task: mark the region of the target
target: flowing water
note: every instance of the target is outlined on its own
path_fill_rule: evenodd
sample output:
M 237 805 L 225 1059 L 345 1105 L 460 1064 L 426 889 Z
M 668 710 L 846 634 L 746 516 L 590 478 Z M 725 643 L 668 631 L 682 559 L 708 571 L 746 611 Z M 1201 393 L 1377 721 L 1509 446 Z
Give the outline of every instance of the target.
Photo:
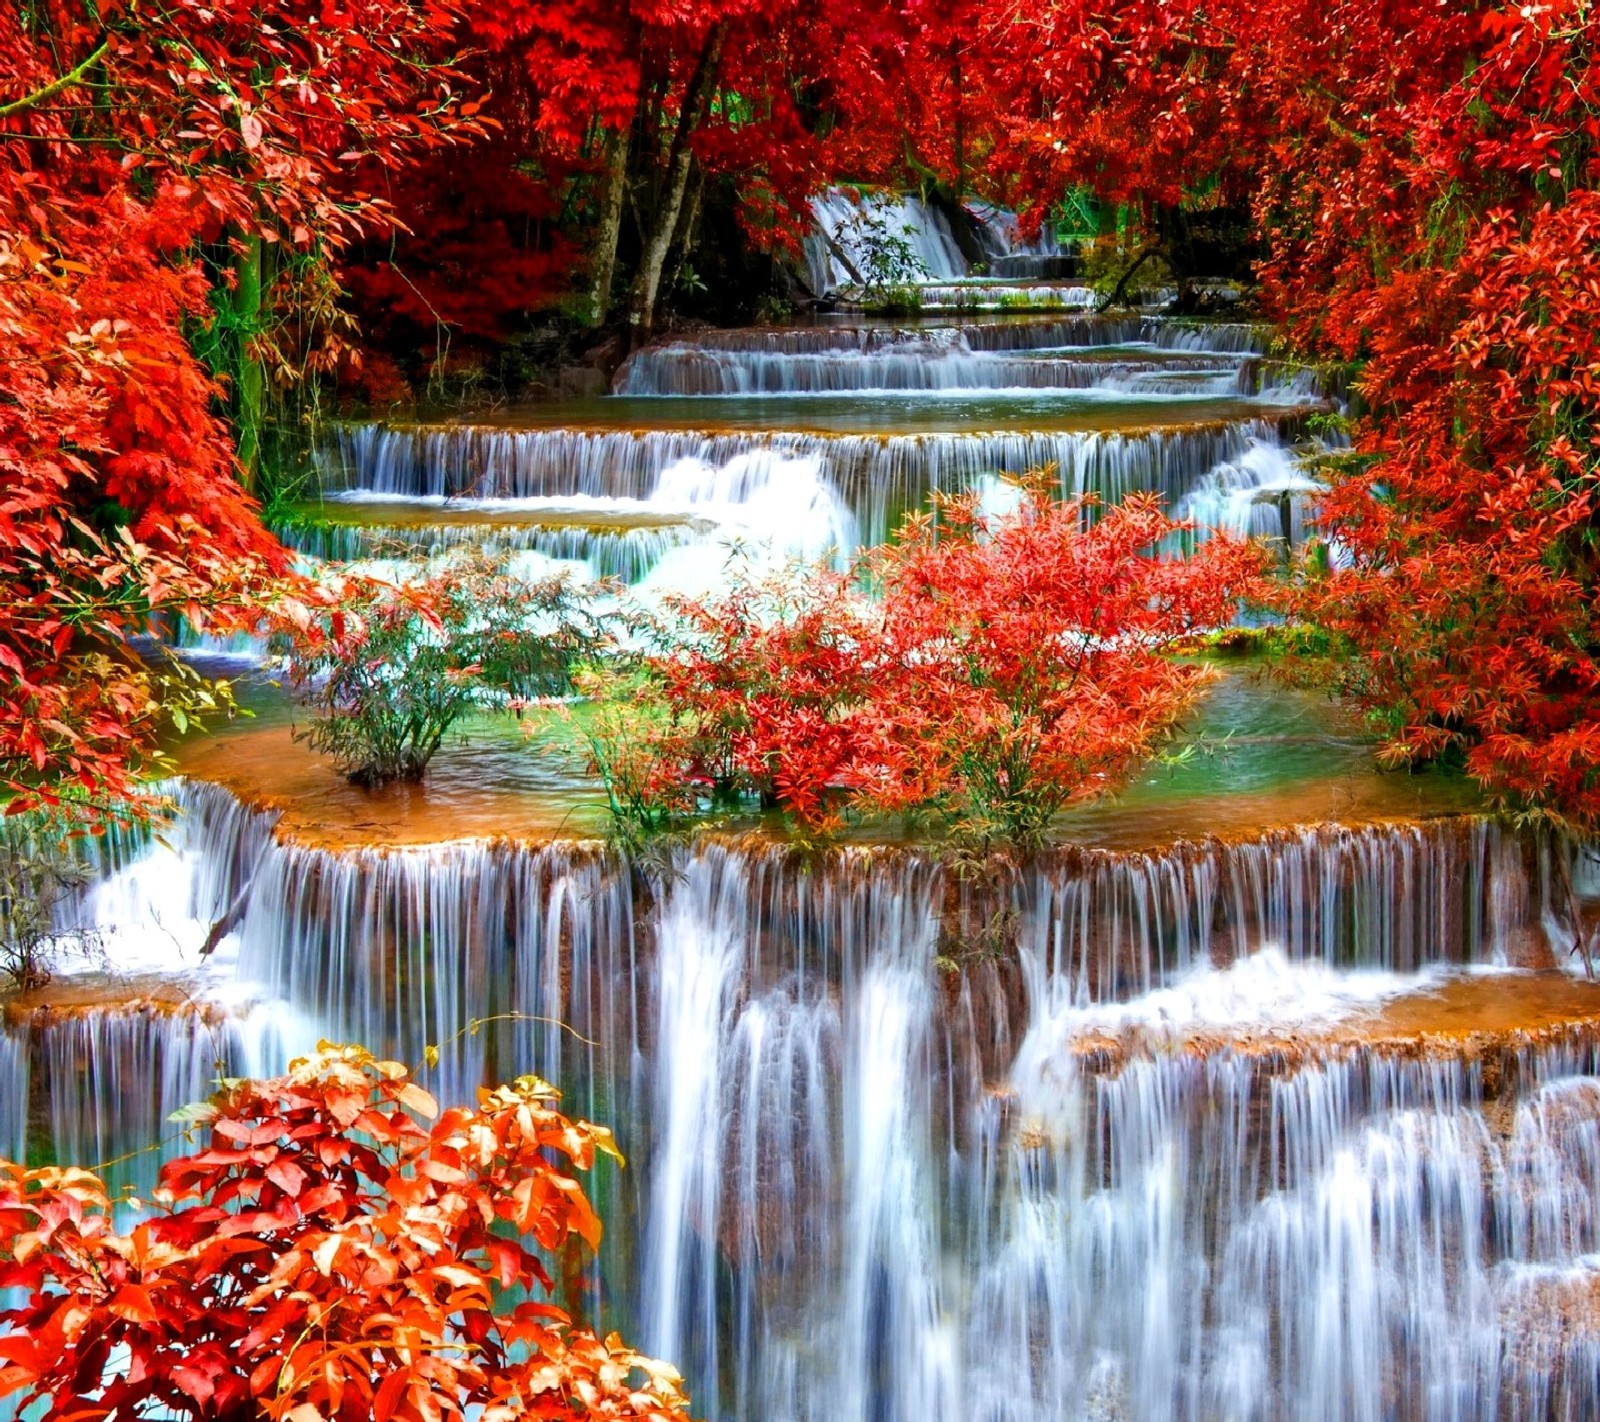
M 415 1061 L 443 1098 L 528 1070 L 562 1084 L 569 1110 L 614 1125 L 629 1167 L 599 1166 L 591 1183 L 608 1231 L 590 1279 L 603 1321 L 686 1369 L 698 1415 L 736 1422 L 1575 1422 L 1600 1416 L 1600 990 L 1583 981 L 1568 950 L 1600 910 L 1600 863 L 1585 848 L 1501 826 L 1451 781 L 1380 774 L 1362 734 L 1312 697 L 1231 667 L 1190 731 L 1192 755 L 1144 774 L 1118 802 L 1066 816 L 1056 850 L 973 865 L 875 830 L 826 853 L 802 853 L 757 823 L 630 862 L 598 841 L 604 809 L 567 756 L 534 750 L 508 721 L 475 723 L 442 754 L 426 784 L 374 794 L 343 784 L 296 741 L 280 694 L 249 686 L 258 719 L 182 746 L 170 829 L 103 848 L 95 883 L 62 907 L 56 981 L 7 1005 L 0 1035 L 0 1149 L 111 1168 L 116 1185 L 148 1190 L 169 1114 L 219 1073 L 269 1072 L 325 1036 Z M 634 357 L 609 399 L 430 425 L 345 425 L 322 450 L 326 488 L 285 529 L 307 557 L 410 557 L 477 542 L 649 585 L 717 574 L 732 538 L 784 555 L 847 557 L 940 489 L 995 490 L 995 475 L 1053 463 L 1065 492 L 1152 492 L 1202 524 L 1302 541 L 1314 482 L 1300 462 L 1320 387 L 1269 366 L 1256 328 L 1050 312 L 1040 316 L 847 320 L 678 340 Z M 973 282 L 952 229 L 905 202 L 877 215 L 918 225 L 926 308 L 1058 291 L 1064 255 L 987 215 L 989 283 Z M 821 204 L 847 260 L 850 199 Z M 838 253 L 814 243 L 813 280 L 839 286 Z

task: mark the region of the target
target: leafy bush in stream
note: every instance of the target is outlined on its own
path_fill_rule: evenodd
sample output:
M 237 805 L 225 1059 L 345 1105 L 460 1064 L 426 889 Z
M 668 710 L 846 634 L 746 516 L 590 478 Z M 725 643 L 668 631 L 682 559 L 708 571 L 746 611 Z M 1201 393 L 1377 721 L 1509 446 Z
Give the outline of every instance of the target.
M 323 601 L 293 607 L 294 617 L 281 620 L 291 681 L 317 715 L 301 736 L 358 784 L 419 779 L 452 726 L 474 708 L 569 692 L 573 666 L 599 652 L 606 635 L 597 604 L 598 591 L 563 574 L 530 581 L 513 573 L 505 561 L 470 551 L 436 564 L 419 580 L 392 582 L 368 575 L 341 574 Z
M 588 672 L 579 687 L 593 699 L 579 723 L 592 770 L 600 776 L 624 839 L 682 825 L 702 804 L 724 811 L 752 805 L 787 810 L 808 831 L 823 831 L 835 824 L 834 792 L 851 785 L 860 751 L 855 739 L 855 712 L 870 694 L 872 615 L 847 578 L 827 570 L 795 570 L 741 580 L 711 599 L 673 598 L 645 634 L 650 650 L 631 658 L 631 666 Z
M 340 1419 L 344 1422 L 427 1422 L 525 1418 L 676 1419 L 687 1411 L 677 1371 L 578 1326 L 552 1302 L 551 1256 L 573 1247 L 597 1247 L 602 1228 L 575 1174 L 602 1152 L 621 1160 L 607 1129 L 561 1115 L 555 1089 L 531 1076 L 481 1094 L 476 1108 L 439 1109 L 402 1066 L 356 1048 L 325 1045 L 274 1081 L 228 1081 L 210 1104 L 185 1114 L 207 1136 L 202 1149 L 165 1165 L 153 1207 L 127 1235 L 117 1233 L 104 1185 L 85 1169 L 0 1164 L 0 1277 L 14 1305 L 0 1315 L 0 1397 L 41 1422 L 90 1417 Z
M 821 570 L 741 583 L 709 599 L 675 599 L 626 699 L 651 705 L 627 748 L 624 794 L 618 760 L 596 753 L 592 763 L 609 785 L 613 810 L 643 826 L 682 811 L 683 800 L 782 807 L 810 834 L 833 832 L 852 814 L 934 815 L 965 842 L 1037 842 L 1059 810 L 1117 789 L 1172 729 L 1209 677 L 1207 668 L 1168 655 L 1177 641 L 1227 623 L 1240 600 L 1254 596 L 1263 565 L 1260 549 L 1234 539 L 1212 538 L 1184 560 L 1157 551 L 1180 526 L 1164 517 L 1153 498 L 1134 498 L 1089 520 L 1089 501 L 1055 502 L 1040 482 L 1032 482 L 1014 513 L 986 516 L 972 497 L 942 500 L 937 517 L 915 516 L 861 570 L 880 595 L 864 597 L 850 578 Z
M 589 771 L 598 776 L 605 790 L 616 838 L 632 849 L 642 849 L 647 838 L 682 827 L 695 815 L 698 802 L 697 787 L 685 770 L 693 761 L 699 722 L 682 717 L 666 698 L 658 679 L 635 659 L 633 664 L 596 665 L 580 669 L 574 676 L 575 689 L 587 700 L 568 714 L 569 739 L 578 742 L 587 758 Z
M 12 831 L 0 844 L 0 976 L 14 989 L 24 992 L 46 985 L 50 981 L 53 952 L 61 938 L 71 938 L 81 946 L 93 935 L 81 929 L 64 935 L 56 923 L 57 909 L 72 898 L 92 877 L 88 866 L 61 843 Z

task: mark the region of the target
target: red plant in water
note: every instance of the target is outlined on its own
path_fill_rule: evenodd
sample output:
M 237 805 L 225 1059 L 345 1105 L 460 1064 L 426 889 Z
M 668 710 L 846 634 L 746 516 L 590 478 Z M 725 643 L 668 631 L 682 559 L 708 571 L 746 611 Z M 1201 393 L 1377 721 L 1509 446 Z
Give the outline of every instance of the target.
M 577 1243 L 597 1247 L 602 1228 L 571 1169 L 589 1169 L 597 1151 L 619 1157 L 608 1130 L 561 1115 L 553 1088 L 532 1077 L 481 1094 L 477 1107 L 444 1110 L 397 1063 L 377 1061 L 361 1049 L 325 1047 L 277 1080 L 231 1082 L 197 1118 L 212 1134 L 208 1147 L 164 1166 L 153 1210 L 126 1234 L 117 1232 L 102 1183 L 86 1170 L 0 1165 L 0 1287 L 22 1292 L 0 1335 L 0 1394 L 46 1419 L 133 1417 L 152 1407 L 173 1418 L 432 1422 L 471 1415 L 492 1422 L 516 1418 L 670 1419 L 686 1411 L 676 1371 L 579 1327 L 553 1303 L 549 1255 Z
M 1033 484 L 1015 514 L 985 517 L 974 496 L 942 501 L 938 519 L 914 517 L 872 563 L 883 588 L 884 635 L 891 652 L 870 704 L 872 758 L 869 797 L 878 809 L 909 810 L 932 806 L 979 838 L 1036 839 L 1063 807 L 1117 789 L 1173 728 L 1211 674 L 1206 666 L 1169 655 L 1177 641 L 1228 625 L 1241 602 L 1256 596 L 1263 550 L 1235 538 L 1211 537 L 1186 558 L 1160 552 L 1160 545 L 1191 529 L 1164 517 L 1154 496 L 1140 495 L 1101 512 L 1086 498 L 1057 503 L 1042 485 Z
M 657 742 L 677 761 L 655 777 L 689 782 L 721 801 L 753 792 L 765 807 L 783 806 L 804 825 L 817 830 L 836 823 L 836 791 L 858 789 L 863 771 L 862 709 L 874 695 L 874 679 L 882 670 L 881 622 L 844 577 L 825 569 L 737 582 L 730 590 L 706 599 L 677 599 L 672 603 L 668 650 L 649 661 L 674 734 Z
M 1238 540 L 1213 537 L 1186 559 L 1161 553 L 1159 546 L 1187 528 L 1163 517 L 1153 497 L 1138 497 L 1102 513 L 1084 499 L 1060 503 L 1034 482 L 1014 513 L 986 518 L 973 497 L 941 500 L 938 519 L 914 516 L 864 570 L 882 594 L 869 600 L 847 577 L 824 571 L 742 583 L 716 597 L 676 602 L 666 650 L 649 659 L 648 668 L 667 709 L 655 746 L 667 762 L 645 777 L 652 783 L 696 781 L 723 795 L 753 794 L 790 812 L 809 831 L 836 829 L 842 813 L 937 813 L 971 838 L 1037 839 L 1060 809 L 1119 787 L 1190 706 L 1209 673 L 1169 654 L 1179 640 L 1227 624 L 1240 602 L 1255 595 L 1262 570 L 1262 551 Z

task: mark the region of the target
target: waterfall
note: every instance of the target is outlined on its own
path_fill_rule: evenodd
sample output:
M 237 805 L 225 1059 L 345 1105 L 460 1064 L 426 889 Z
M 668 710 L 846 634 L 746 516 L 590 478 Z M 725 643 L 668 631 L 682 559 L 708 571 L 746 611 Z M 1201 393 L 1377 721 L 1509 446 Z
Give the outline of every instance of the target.
M 713 352 L 802 357 L 832 354 L 885 354 L 940 346 L 960 336 L 971 350 L 1044 350 L 1115 345 L 1149 344 L 1171 349 L 1245 354 L 1265 352 L 1266 333 L 1259 328 L 1239 325 L 1179 325 L 1157 319 L 1121 314 L 963 319 L 958 325 L 917 323 L 903 326 L 825 321 L 815 325 L 724 329 L 697 332 L 690 345 Z M 1203 338 L 1211 331 L 1218 332 L 1215 344 Z
M 804 243 L 811 291 L 819 297 L 855 283 L 848 267 L 838 258 L 840 250 L 855 272 L 871 279 L 874 250 L 891 243 L 904 245 L 911 264 L 903 276 L 912 281 L 951 280 L 966 276 L 967 266 L 946 217 L 917 197 L 876 191 L 858 195 L 837 188 L 812 199 L 813 230 Z
M 1003 1201 L 982 1251 L 970 1337 L 972 1415 L 1013 1419 L 1043 1417 L 1362 1419 L 1587 1415 L 1597 1399 L 1593 1335 L 1535 1354 L 1551 1371 L 1531 1374 L 1522 1339 L 1552 1330 L 1548 1319 L 1512 1312 L 1535 1278 L 1582 1276 L 1596 1244 L 1592 1210 L 1599 1186 L 1592 1117 L 1552 1116 L 1551 1106 L 1582 1094 L 1592 1111 L 1595 1071 L 1593 1037 L 1580 1046 L 1528 1049 L 1509 1061 L 1527 1087 L 1509 1136 L 1491 1123 L 1483 1076 L 1475 1062 L 1393 1058 L 1362 1050 L 1276 1072 L 1231 1052 L 1139 1058 L 1107 1076 L 1063 1061 L 1058 1077 L 1021 1083 L 1021 1118 L 1037 1105 L 1055 1126 L 992 1130 L 984 1193 Z M 1550 1216 L 1565 1203 L 1580 1207 L 1549 1235 L 1543 1256 L 1518 1239 L 1518 1221 L 1531 1210 Z M 1542 1394 L 1563 1390 L 1576 1406 L 1553 1414 L 1520 1410 Z
M 29 1058 L 29 1035 L 24 1031 L 19 1033 L 9 1021 L 0 1033 L 0 1076 L 9 1086 L 0 1096 L 0 1148 L 6 1159 L 19 1162 L 27 1159 L 28 1116 L 32 1085 Z
M 973 350 L 960 332 L 916 346 L 906 342 L 883 353 L 852 351 L 807 355 L 715 350 L 698 343 L 669 343 L 636 353 L 618 375 L 617 394 L 639 396 L 669 396 L 942 391 L 1066 390 L 1226 396 L 1238 393 L 1245 373 L 1239 362 L 1202 355 L 1155 360 L 1123 359 L 1019 358 Z
M 1100 294 L 1092 287 L 1081 284 L 1060 284 L 1048 283 L 1017 285 L 980 280 L 966 282 L 922 285 L 918 292 L 920 307 L 924 312 L 1049 311 L 1072 310 L 1085 312 L 1095 310 L 1101 303 Z M 1158 306 L 1172 300 L 1176 293 L 1163 289 L 1148 293 L 1147 305 Z
M 1281 539 L 1296 547 L 1306 536 L 1312 500 L 1325 487 L 1309 476 L 1291 452 L 1274 442 L 1257 440 L 1251 443 L 1236 460 L 1225 460 L 1212 467 L 1177 504 L 1176 516 L 1193 520 L 1199 527 L 1226 530 L 1245 536 Z
M 826 1309 L 840 1323 L 835 1415 L 856 1422 L 959 1418 L 958 1363 L 949 1299 L 942 1296 L 939 1191 L 931 1140 L 930 1066 L 934 986 L 927 969 L 936 925 L 924 914 L 910 928 L 884 940 L 885 950 L 874 954 L 863 971 L 856 997 L 843 1110 L 846 1195 L 845 1271 L 841 1312 Z M 811 1336 L 829 1320 L 814 1317 Z
M 630 583 L 640 581 L 669 551 L 700 538 L 700 531 L 687 524 L 615 528 L 492 521 L 492 513 L 482 513 L 483 522 L 429 522 L 424 510 L 416 522 L 389 523 L 319 522 L 299 520 L 275 530 L 287 546 L 312 559 L 338 561 L 354 561 L 398 557 L 412 561 L 459 549 L 481 549 L 491 553 L 531 553 L 542 559 L 583 565 L 590 578 L 615 578 Z
M 263 1005 L 235 1013 L 204 1002 L 137 1001 L 62 1011 L 13 1012 L 0 1032 L 0 1060 L 11 1072 L 6 1114 L 0 1118 L 9 1158 L 69 1162 L 100 1171 L 114 1196 L 124 1192 L 147 1196 L 155 1183 L 160 1162 L 180 1145 L 180 1130 L 168 1120 L 179 1108 L 209 1098 L 221 1077 L 275 1075 L 292 1057 L 313 1047 L 316 1033 L 294 1015 Z
M 816 461 L 816 477 L 847 503 L 861 541 L 881 543 L 905 511 L 922 503 L 931 491 L 973 489 L 986 474 L 1056 467 L 1064 496 L 1092 493 L 1113 502 L 1133 491 L 1151 490 L 1172 505 L 1220 463 L 1240 459 L 1255 441 L 1274 443 L 1297 426 L 1295 420 L 1255 419 L 1146 430 L 866 434 L 769 433 L 676 431 L 507 430 L 489 426 L 411 427 L 375 425 L 344 426 L 332 432 L 323 457 L 333 487 L 384 501 L 429 500 L 417 513 L 445 504 L 467 518 L 475 507 L 535 519 L 543 499 L 552 514 L 568 520 L 580 514 L 574 499 L 595 500 L 588 512 L 625 519 L 630 508 L 659 519 L 665 506 L 651 503 L 667 470 L 687 459 L 716 472 L 753 457 Z M 691 504 L 677 503 L 666 510 L 682 517 L 697 512 Z M 477 506 L 464 500 L 505 500 Z
M 161 1139 L 166 1115 L 224 1071 L 270 1071 L 315 1035 L 357 1040 L 406 1061 L 440 1049 L 423 1079 L 446 1100 L 468 1099 L 478 1082 L 533 1070 L 562 1084 L 569 1111 L 613 1123 L 631 1164 L 592 1181 L 608 1230 L 592 1282 L 627 1335 L 685 1365 L 702 1416 L 731 1419 L 1171 1419 L 1585 1417 L 1596 1402 L 1600 1341 L 1572 1302 L 1600 1285 L 1600 1032 L 1584 1019 L 1430 1045 L 1360 1025 L 1389 1004 L 1493 973 L 1503 995 L 1539 981 L 1506 961 L 1537 966 L 1545 879 L 1536 848 L 1485 818 L 1302 829 L 1136 851 L 1070 848 L 966 876 L 913 849 L 848 847 L 813 855 L 761 841 L 703 837 L 638 866 L 597 845 L 474 841 L 390 850 L 302 846 L 213 786 L 175 784 L 183 814 L 162 838 L 118 847 L 82 903 L 128 924 L 232 917 L 215 965 L 193 970 L 197 1001 L 12 1014 L 0 1050 L 31 1097 L 36 1148 L 66 1158 L 100 1160 Z M 14 1102 L 0 1129 L 20 1141 L 31 1113 Z M 148 1189 L 153 1153 L 117 1181 Z
M 915 196 L 876 191 L 857 193 L 835 188 L 812 198 L 812 230 L 804 246 L 811 291 L 820 297 L 856 285 L 852 272 L 868 274 L 874 247 L 886 238 L 903 240 L 911 250 L 913 265 L 907 279 L 920 282 L 958 280 L 967 276 L 968 266 L 945 214 Z M 1025 281 L 1069 275 L 1076 269 L 1076 255 L 1059 243 L 1048 223 L 1033 240 L 1021 241 L 1016 213 L 983 203 L 971 205 L 966 212 L 990 278 Z
M 753 451 L 720 463 L 688 457 L 664 469 L 647 504 L 707 517 L 728 533 L 749 538 L 776 558 L 797 557 L 814 562 L 831 556 L 846 557 L 858 546 L 855 518 L 830 480 L 821 457 L 788 457 L 769 451 Z M 691 550 L 684 549 L 671 556 L 680 563 L 692 557 Z
M 658 1065 L 652 1103 L 654 1176 L 645 1229 L 641 1300 L 645 1345 L 659 1356 L 683 1357 L 703 1376 L 717 1376 L 719 1213 L 726 1167 L 723 1157 L 726 1065 L 745 967 L 747 909 L 740 877 L 718 875 L 702 861 L 666 896 L 657 934 L 655 1054 Z
M 1265 356 L 1269 347 L 1271 336 L 1270 328 L 1258 325 L 1221 322 L 1191 322 L 1145 318 L 1142 323 L 1140 339 L 1169 350 Z
M 638 498 L 586 494 L 457 500 L 447 503 L 441 496 L 423 495 L 407 502 L 396 496 L 380 508 L 415 516 L 397 526 L 370 524 L 309 524 L 308 544 L 322 552 L 404 558 L 469 546 L 517 553 L 536 560 L 571 559 L 591 577 L 617 576 L 664 586 L 703 588 L 727 561 L 730 542 L 774 559 L 848 557 L 858 544 L 855 518 L 825 472 L 825 461 L 816 454 L 791 455 L 756 446 L 718 463 L 686 453 L 659 470 L 647 495 Z M 355 498 L 335 505 L 345 515 L 370 501 Z M 574 527 L 585 518 L 602 527 Z

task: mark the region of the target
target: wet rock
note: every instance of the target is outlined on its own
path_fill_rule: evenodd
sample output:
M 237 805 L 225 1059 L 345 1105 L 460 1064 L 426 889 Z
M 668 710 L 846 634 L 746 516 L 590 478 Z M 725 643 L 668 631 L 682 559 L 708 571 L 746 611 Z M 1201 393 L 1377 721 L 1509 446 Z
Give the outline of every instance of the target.
M 608 393 L 609 383 L 603 371 L 591 366 L 564 366 L 560 368 L 557 385 L 557 396 L 562 400 L 596 398 Z

